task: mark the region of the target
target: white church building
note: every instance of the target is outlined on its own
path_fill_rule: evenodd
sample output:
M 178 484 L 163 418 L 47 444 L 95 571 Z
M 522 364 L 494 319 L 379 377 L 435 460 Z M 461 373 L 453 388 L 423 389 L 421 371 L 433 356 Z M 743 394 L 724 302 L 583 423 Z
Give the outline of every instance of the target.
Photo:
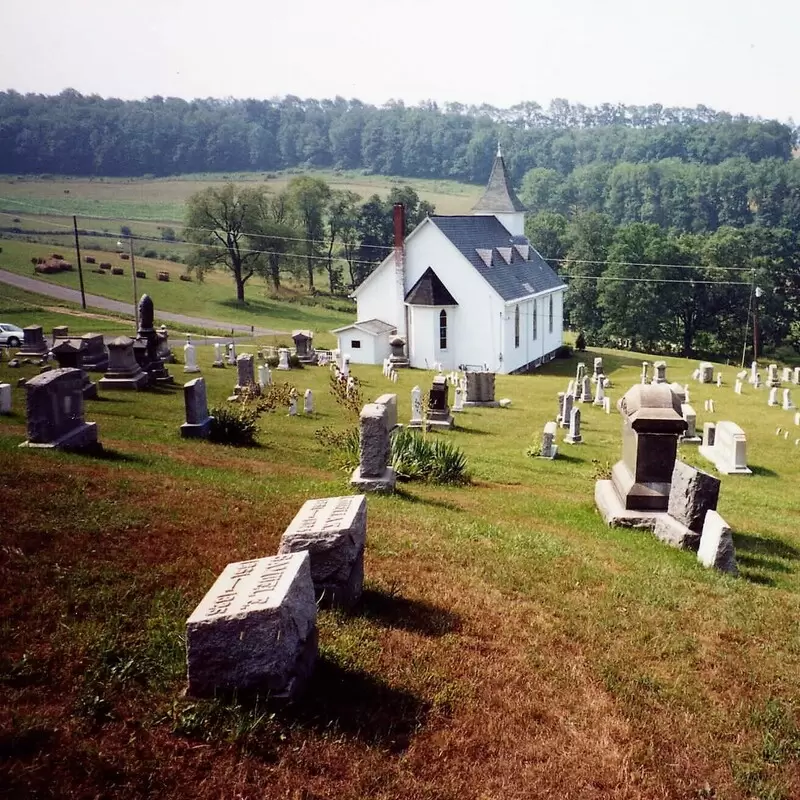
M 486 189 L 470 215 L 427 217 L 403 242 L 402 233 L 396 234 L 395 249 L 353 293 L 357 303 L 357 322 L 335 330 L 339 349 L 353 363 L 380 364 L 390 353 L 390 340 L 397 335 L 405 340 L 410 366 L 429 369 L 440 363 L 445 371 L 462 367 L 486 368 L 499 374 L 526 371 L 551 359 L 563 342 L 563 300 L 566 286 L 524 236 L 524 208 L 511 186 L 502 155 L 499 148 Z M 395 230 L 402 232 L 402 221 L 396 222 Z

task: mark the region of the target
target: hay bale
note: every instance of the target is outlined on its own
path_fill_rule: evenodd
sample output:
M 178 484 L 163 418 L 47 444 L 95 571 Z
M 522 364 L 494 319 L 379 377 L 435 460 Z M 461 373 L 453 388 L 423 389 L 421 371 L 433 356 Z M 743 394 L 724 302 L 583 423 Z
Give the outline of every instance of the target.
M 158 281 L 169 282 L 170 278 L 170 273 L 165 271 L 160 271 L 162 272 L 158 272 L 157 277 Z
M 190 282 L 192 281 L 192 277 L 186 274 L 182 274 L 178 277 L 181 281 Z
M 111 272 L 112 275 L 124 275 L 124 269 L 121 267 L 112 267 Z
M 146 279 L 146 272 L 142 270 L 136 270 L 136 277 L 139 279 Z
M 95 264 L 96 262 L 96 258 L 92 256 L 86 256 L 84 261 L 88 264 Z
M 130 257 L 129 254 L 125 253 L 120 253 L 120 258 L 123 260 L 129 260 Z
M 109 262 L 101 262 L 99 266 L 100 266 L 101 269 L 111 269 L 113 265 Z

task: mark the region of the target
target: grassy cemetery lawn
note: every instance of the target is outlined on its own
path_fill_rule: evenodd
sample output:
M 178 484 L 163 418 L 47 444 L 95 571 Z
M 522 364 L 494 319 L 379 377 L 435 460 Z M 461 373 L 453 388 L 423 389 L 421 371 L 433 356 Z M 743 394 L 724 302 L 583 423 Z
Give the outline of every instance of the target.
M 733 526 L 740 578 L 701 568 L 693 554 L 668 548 L 649 533 L 606 528 L 593 505 L 594 484 L 620 456 L 620 416 L 581 405 L 583 444 L 569 446 L 560 428 L 555 462 L 528 457 L 575 369 L 577 359 L 554 362 L 533 376 L 497 377 L 497 398 L 512 398 L 510 409 L 469 409 L 456 417 L 456 431 L 431 434 L 463 448 L 474 480 L 463 488 L 404 482 L 398 495 L 369 497 L 365 595 L 357 613 L 319 612 L 320 659 L 305 698 L 286 707 L 185 697 L 184 621 L 228 562 L 275 554 L 281 534 L 306 499 L 350 493 L 348 475 L 314 435 L 321 428 L 343 430 L 356 424 L 328 393 L 329 370 L 315 367 L 272 375 L 314 392 L 316 413 L 289 418 L 283 410 L 261 417 L 259 447 L 238 449 L 178 437 L 184 414 L 181 365 L 169 366 L 179 388 L 138 393 L 106 392 L 86 405 L 86 419 L 98 422 L 103 457 L 17 449 L 25 437 L 24 392 L 15 382 L 36 372 L 0 364 L 0 381 L 14 385 L 12 416 L 0 417 L 1 509 L 0 795 L 19 797 L 532 798 L 795 798 L 800 796 L 798 701 L 800 694 L 800 450 L 793 412 L 767 407 L 767 389 L 732 391 L 738 366 L 722 366 L 724 387 L 692 383 L 693 362 L 669 358 L 668 378 L 688 385 L 699 424 L 729 418 L 746 431 L 751 476 L 722 476 L 719 512 Z M 409 421 L 411 387 L 429 388 L 432 373 L 401 371 L 396 385 L 383 378 L 379 367 L 354 367 L 366 401 L 386 392 L 398 392 L 400 422 Z M 589 350 L 580 361 L 603 355 L 613 403 L 640 377 L 641 355 Z M 235 369 L 211 370 L 212 348 L 197 348 L 212 406 L 223 402 L 236 382 Z M 683 444 L 678 457 L 713 473 L 694 445 Z M 705 399 L 715 400 L 715 413 L 703 412 Z

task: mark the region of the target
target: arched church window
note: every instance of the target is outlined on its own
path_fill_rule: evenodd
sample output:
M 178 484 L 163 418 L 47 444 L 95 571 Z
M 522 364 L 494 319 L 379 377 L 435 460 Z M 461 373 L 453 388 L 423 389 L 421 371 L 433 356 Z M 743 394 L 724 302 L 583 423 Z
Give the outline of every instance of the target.
M 447 314 L 445 310 L 441 310 L 439 317 L 439 323 L 440 349 L 447 349 Z

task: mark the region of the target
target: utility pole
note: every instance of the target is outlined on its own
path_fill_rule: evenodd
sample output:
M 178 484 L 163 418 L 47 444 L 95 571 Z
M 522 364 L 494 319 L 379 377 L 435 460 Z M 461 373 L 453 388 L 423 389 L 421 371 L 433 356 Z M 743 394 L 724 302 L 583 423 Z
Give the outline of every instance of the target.
M 755 293 L 753 320 L 754 327 L 753 330 L 753 345 L 754 353 L 753 360 L 757 360 L 758 356 L 760 341 L 760 336 L 758 314 L 758 300 L 763 293 L 760 287 L 755 287 Z
M 133 237 L 129 235 L 129 253 L 132 273 L 134 304 L 134 309 L 135 323 L 138 335 L 139 316 L 138 313 L 138 298 L 136 278 L 136 272 L 133 245 Z
M 86 302 L 84 284 L 82 270 L 82 265 L 76 216 L 73 214 L 73 220 L 75 244 L 76 249 L 81 297 L 81 304 L 83 309 L 86 310 Z

